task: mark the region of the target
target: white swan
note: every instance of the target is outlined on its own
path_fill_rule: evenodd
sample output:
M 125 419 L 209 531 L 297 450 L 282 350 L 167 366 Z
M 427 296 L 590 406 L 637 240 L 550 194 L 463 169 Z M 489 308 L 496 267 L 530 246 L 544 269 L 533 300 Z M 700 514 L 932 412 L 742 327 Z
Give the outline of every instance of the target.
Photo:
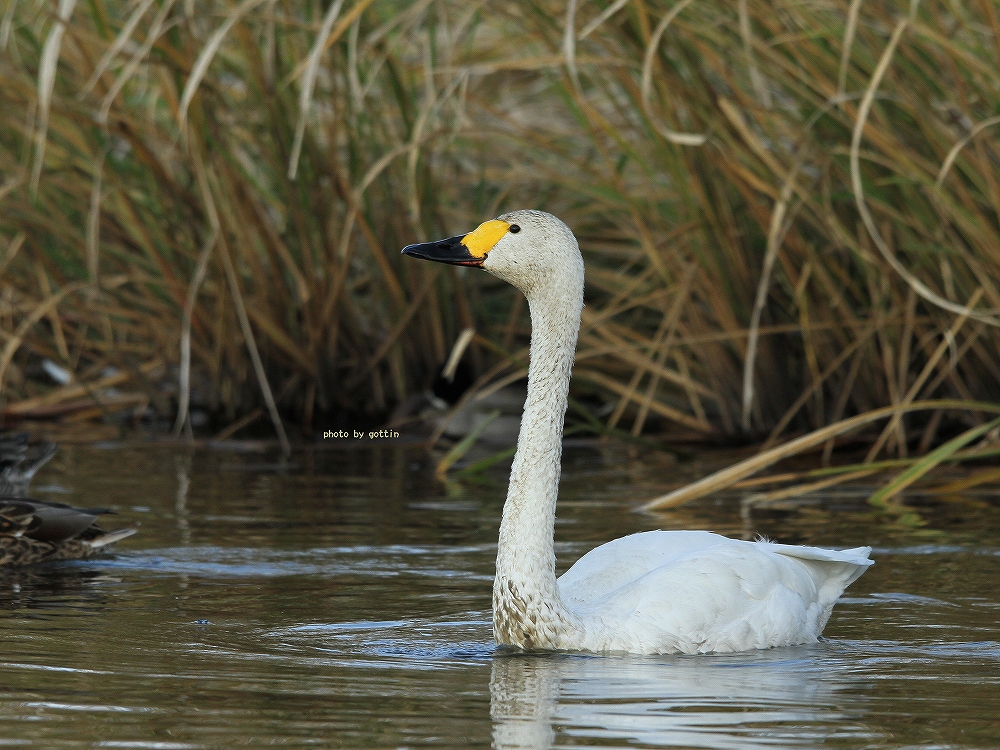
M 481 268 L 519 288 L 528 300 L 532 324 L 528 391 L 500 529 L 493 603 L 493 626 L 497 644 L 524 649 L 546 649 L 649 654 L 727 652 L 801 644 L 817 640 L 839 595 L 871 564 L 868 547 L 839 551 L 731 539 L 706 531 L 651 531 L 627 536 L 593 549 L 556 580 L 553 534 L 567 396 L 583 304 L 584 265 L 576 240 L 564 222 L 543 212 L 522 209 L 484 223 L 468 235 L 408 246 L 402 252 L 418 258 Z

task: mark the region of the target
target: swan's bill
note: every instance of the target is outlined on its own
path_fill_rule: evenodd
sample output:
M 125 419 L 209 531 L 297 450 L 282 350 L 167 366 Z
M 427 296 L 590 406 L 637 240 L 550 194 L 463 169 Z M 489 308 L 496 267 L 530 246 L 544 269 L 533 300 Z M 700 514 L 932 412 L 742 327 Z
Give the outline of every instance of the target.
M 478 228 L 467 234 L 432 242 L 408 245 L 401 252 L 417 258 L 456 265 L 471 266 L 482 266 L 489 252 L 511 228 L 510 223 L 497 219 L 482 223 Z

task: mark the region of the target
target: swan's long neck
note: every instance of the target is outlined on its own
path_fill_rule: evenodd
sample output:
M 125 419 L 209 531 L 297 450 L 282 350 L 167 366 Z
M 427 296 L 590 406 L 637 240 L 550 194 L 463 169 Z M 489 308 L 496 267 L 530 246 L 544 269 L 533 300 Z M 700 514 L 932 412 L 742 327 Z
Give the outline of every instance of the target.
M 553 532 L 561 461 L 563 428 L 571 372 L 579 329 L 582 304 L 582 264 L 579 279 L 573 278 L 542 293 L 528 294 L 532 326 L 527 396 L 500 529 L 494 596 L 494 631 L 498 643 L 526 648 L 559 646 L 558 640 L 573 621 L 559 596 L 556 584 Z

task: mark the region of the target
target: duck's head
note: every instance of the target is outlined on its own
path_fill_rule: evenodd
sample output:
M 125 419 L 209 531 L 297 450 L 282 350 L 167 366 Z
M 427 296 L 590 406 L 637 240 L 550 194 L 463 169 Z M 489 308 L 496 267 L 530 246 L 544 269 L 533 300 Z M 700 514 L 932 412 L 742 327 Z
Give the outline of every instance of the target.
M 479 267 L 517 287 L 529 297 L 535 292 L 569 284 L 583 286 L 583 261 L 574 235 L 563 222 L 551 214 L 534 210 L 520 210 L 505 214 L 486 222 L 467 234 L 433 242 L 408 245 L 401 253 L 418 258 L 457 265 Z

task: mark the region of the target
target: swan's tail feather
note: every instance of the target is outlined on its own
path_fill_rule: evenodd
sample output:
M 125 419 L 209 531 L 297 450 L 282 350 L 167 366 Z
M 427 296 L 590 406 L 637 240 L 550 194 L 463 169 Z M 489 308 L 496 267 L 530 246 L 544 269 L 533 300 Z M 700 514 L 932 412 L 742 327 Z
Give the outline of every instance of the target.
M 779 554 L 801 561 L 809 570 L 815 583 L 819 603 L 829 610 L 847 587 L 859 578 L 875 562 L 868 558 L 872 550 L 869 546 L 842 550 L 837 550 L 776 544 L 768 544 L 769 549 Z
M 769 548 L 775 552 L 786 556 L 804 560 L 810 560 L 823 562 L 846 563 L 862 566 L 866 568 L 874 563 L 869 557 L 872 551 L 872 547 L 862 547 L 843 550 L 835 550 L 813 547 L 807 547 L 770 543 L 766 543 Z

